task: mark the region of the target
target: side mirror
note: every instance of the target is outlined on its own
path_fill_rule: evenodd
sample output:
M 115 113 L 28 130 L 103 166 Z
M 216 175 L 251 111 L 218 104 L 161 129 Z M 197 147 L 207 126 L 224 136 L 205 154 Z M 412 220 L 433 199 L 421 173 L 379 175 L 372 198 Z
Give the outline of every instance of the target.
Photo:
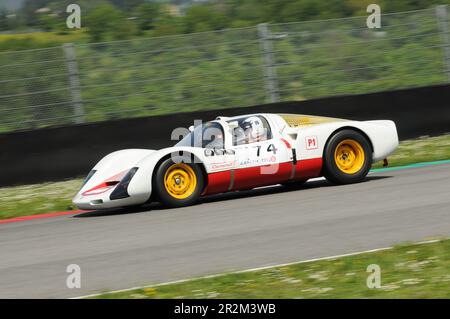
M 190 126 L 188 127 L 190 128 L 188 128 L 190 132 L 194 131 L 194 126 L 192 125 Z

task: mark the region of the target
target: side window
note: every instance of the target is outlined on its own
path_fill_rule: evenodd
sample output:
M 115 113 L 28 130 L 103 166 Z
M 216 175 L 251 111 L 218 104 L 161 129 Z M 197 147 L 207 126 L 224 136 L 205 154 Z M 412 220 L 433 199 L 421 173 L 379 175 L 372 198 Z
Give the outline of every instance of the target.
M 205 148 L 221 149 L 224 148 L 224 136 L 223 129 L 221 125 L 213 122 L 214 123 L 209 123 L 209 125 L 205 125 L 203 132 L 202 147 Z
M 272 135 L 271 128 L 268 122 L 265 117 L 259 116 L 263 124 L 265 130 L 266 140 L 268 140 L 272 139 Z
M 269 123 L 267 121 L 263 116 L 251 116 L 247 117 L 240 118 L 232 122 L 238 121 L 233 125 L 234 127 L 232 132 L 233 140 L 233 146 L 248 144 L 254 143 L 271 139 L 272 138 L 272 134 Z
M 213 148 L 221 149 L 224 148 L 224 133 L 222 125 L 216 122 L 206 122 L 205 124 L 196 126 L 193 131 L 188 134 L 189 135 L 184 136 L 182 140 L 178 142 L 175 146 L 188 146 L 192 147 Z

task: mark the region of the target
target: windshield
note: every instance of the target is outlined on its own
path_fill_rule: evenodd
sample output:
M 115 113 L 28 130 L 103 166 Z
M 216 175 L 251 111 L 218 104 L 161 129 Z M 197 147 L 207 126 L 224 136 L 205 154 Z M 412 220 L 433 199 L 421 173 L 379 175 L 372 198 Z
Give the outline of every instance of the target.
M 207 122 L 197 126 L 192 131 L 174 146 L 186 146 L 206 148 L 211 148 L 220 149 L 224 148 L 224 134 L 223 130 L 222 125 L 216 122 Z

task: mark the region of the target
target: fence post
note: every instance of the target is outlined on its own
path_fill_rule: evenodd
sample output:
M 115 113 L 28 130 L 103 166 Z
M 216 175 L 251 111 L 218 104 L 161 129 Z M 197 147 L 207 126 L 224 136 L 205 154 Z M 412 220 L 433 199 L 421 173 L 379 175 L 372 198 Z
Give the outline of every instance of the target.
M 436 8 L 436 14 L 438 25 L 440 31 L 443 44 L 444 64 L 445 64 L 448 80 L 450 83 L 450 40 L 448 22 L 448 18 L 447 5 L 437 5 Z
M 273 40 L 270 32 L 267 23 L 262 23 L 257 26 L 261 47 L 262 52 L 264 73 L 265 81 L 266 88 L 270 102 L 273 103 L 279 102 L 279 97 L 277 77 L 276 71 L 274 63 L 274 56 L 272 40 Z
M 79 75 L 77 62 L 76 58 L 75 49 L 73 43 L 64 43 L 63 48 L 64 52 L 67 63 L 68 74 L 69 78 L 69 86 L 73 108 L 74 117 L 74 121 L 76 124 L 85 123 L 85 114 L 82 102 Z

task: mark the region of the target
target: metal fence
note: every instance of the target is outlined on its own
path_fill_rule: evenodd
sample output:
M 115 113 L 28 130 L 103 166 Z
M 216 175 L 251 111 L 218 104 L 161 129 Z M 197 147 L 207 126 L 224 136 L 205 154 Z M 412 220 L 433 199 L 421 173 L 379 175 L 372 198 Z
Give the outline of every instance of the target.
M 439 6 L 432 9 L 381 15 L 381 29 L 367 29 L 366 16 L 340 19 L 278 24 L 261 24 L 255 27 L 142 39 L 77 45 L 67 44 L 61 47 L 0 53 L 0 132 L 140 116 L 188 111 L 234 107 L 289 100 L 300 100 L 340 94 L 354 94 L 450 82 L 450 47 L 447 6 Z

